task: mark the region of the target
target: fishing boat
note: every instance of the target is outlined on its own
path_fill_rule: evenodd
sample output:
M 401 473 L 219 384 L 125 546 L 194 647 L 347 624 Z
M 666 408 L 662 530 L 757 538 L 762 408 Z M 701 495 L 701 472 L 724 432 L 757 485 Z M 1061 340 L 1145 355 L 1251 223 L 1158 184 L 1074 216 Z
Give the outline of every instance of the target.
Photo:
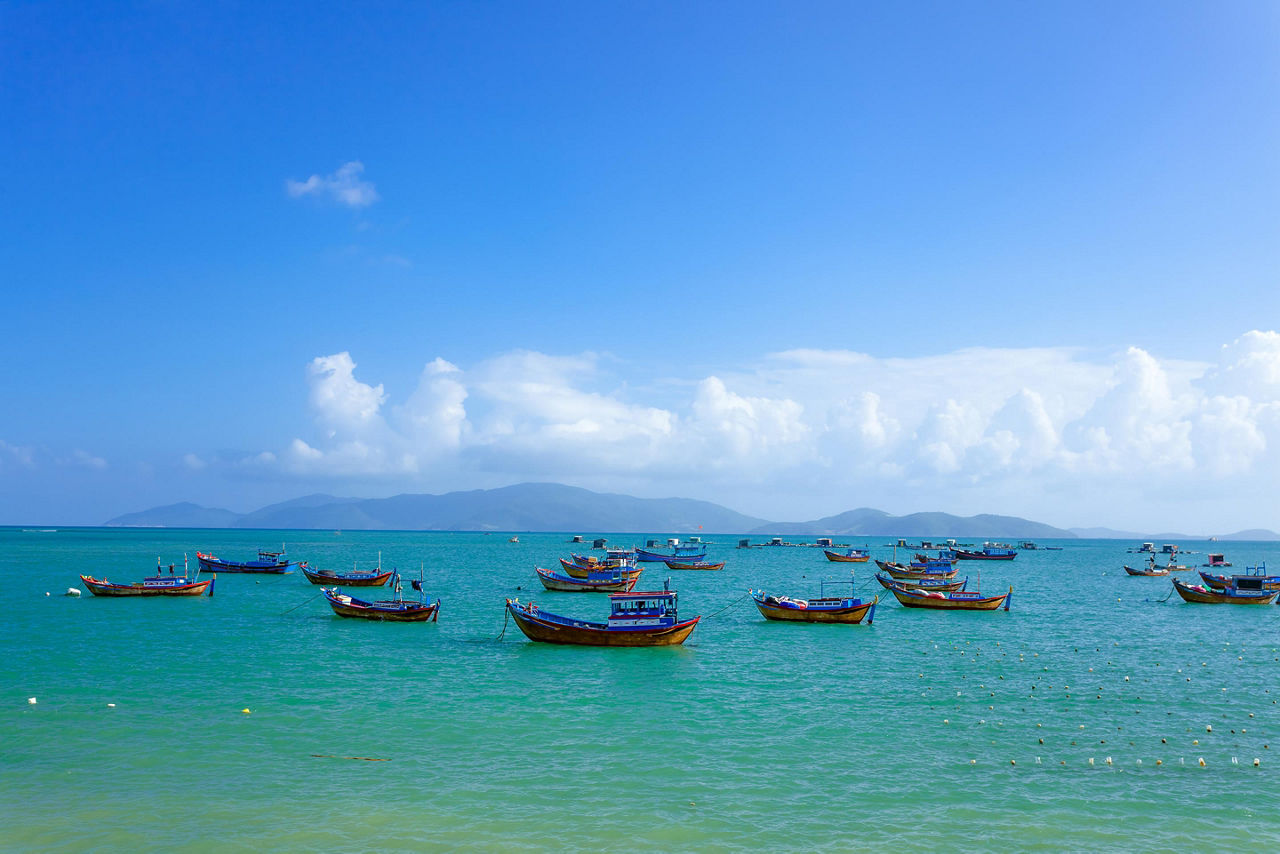
M 895 579 L 904 580 L 922 580 L 927 579 L 948 580 L 953 579 L 959 571 L 953 566 L 948 564 L 932 567 L 927 565 L 909 566 L 877 559 L 875 564 L 885 573 Z
M 309 581 L 314 584 L 348 587 L 371 587 L 382 586 L 396 573 L 395 569 L 383 571 L 381 567 L 381 556 L 380 554 L 378 566 L 375 570 L 359 571 L 354 568 L 349 572 L 342 572 L 331 570 L 312 569 L 305 561 L 298 566 Z
M 1280 594 L 1280 590 L 1243 589 L 1233 585 L 1218 590 L 1202 585 L 1194 585 L 1172 578 L 1173 587 L 1187 603 L 1208 604 L 1248 604 L 1269 605 L 1274 603 Z
M 876 573 L 876 580 L 886 589 L 897 587 L 916 590 L 932 590 L 944 592 L 951 592 L 965 589 L 967 586 L 968 576 L 961 580 L 931 579 L 920 579 L 916 580 L 904 579 L 897 579 L 882 573 Z
M 763 617 L 768 620 L 794 622 L 858 624 L 865 618 L 868 625 L 873 623 L 875 607 L 878 602 L 878 596 L 868 601 L 855 596 L 854 582 L 852 578 L 848 581 L 820 581 L 820 597 L 812 599 L 803 599 L 772 595 L 760 590 L 748 590 L 749 594 Z M 849 596 L 828 596 L 825 587 L 830 586 L 841 586 L 846 584 L 850 585 Z
M 440 600 L 428 601 L 425 596 L 421 578 L 411 580 L 411 587 L 419 594 L 416 600 L 403 598 L 402 584 L 398 574 L 393 583 L 394 599 L 368 601 L 349 596 L 339 588 L 320 588 L 335 614 L 342 617 L 357 618 L 379 621 L 412 622 L 437 621 L 440 604 Z
M 638 570 L 635 574 L 619 571 L 599 571 L 588 573 L 587 577 L 581 578 L 555 572 L 554 570 L 535 567 L 535 571 L 544 587 L 549 591 L 566 592 L 627 592 L 633 589 L 638 579 Z
M 1008 612 L 1011 600 L 1012 586 L 1007 593 L 994 596 L 983 596 L 977 591 L 963 591 L 945 592 L 929 590 L 910 590 L 893 587 L 889 589 L 904 607 L 944 610 L 968 610 L 993 611 L 1002 608 Z
M 259 550 L 257 560 L 238 562 L 222 560 L 211 554 L 196 552 L 201 571 L 224 573 L 250 573 L 283 574 L 296 564 L 287 559 L 286 553 L 283 549 L 278 552 Z
M 846 562 L 863 563 L 869 561 L 869 552 L 865 549 L 853 548 L 849 548 L 842 553 L 828 549 L 824 549 L 824 554 L 829 561 L 836 562 Z
M 984 543 L 980 551 L 961 549 L 956 549 L 956 557 L 961 560 L 1014 560 L 1017 556 L 1017 550 L 1003 544 L 995 543 Z
M 1168 575 L 1170 571 L 1168 568 L 1155 565 L 1154 559 L 1151 559 L 1147 568 L 1135 568 L 1128 565 L 1124 565 L 1125 572 L 1132 576 L 1164 576 Z
M 1247 567 L 1245 573 L 1232 575 L 1205 573 L 1202 569 L 1199 574 L 1206 585 L 1215 590 L 1222 590 L 1233 586 L 1242 590 L 1280 590 L 1280 575 L 1268 575 L 1265 561 L 1254 567 Z
M 621 572 L 634 578 L 638 576 L 643 569 L 622 560 L 607 559 L 601 560 L 584 561 L 575 555 L 573 560 L 558 559 L 565 573 L 575 578 L 587 578 L 592 572 Z
M 537 607 L 533 602 L 520 603 L 518 599 L 506 599 L 507 612 L 521 630 L 531 641 L 577 645 L 631 647 L 665 646 L 682 644 L 697 625 L 700 617 L 680 622 L 677 615 L 677 593 L 665 588 L 659 592 L 610 593 L 611 612 L 606 623 L 584 621 L 547 612 Z
M 917 552 L 914 556 L 913 564 L 921 563 L 950 564 L 956 563 L 958 559 L 954 550 L 940 550 L 939 555 L 935 557 L 924 553 Z
M 722 570 L 725 565 L 724 561 L 719 562 L 697 561 L 679 561 L 670 559 L 665 562 L 668 568 L 675 570 L 694 570 L 715 571 Z
M 677 541 L 670 541 L 673 551 L 669 554 L 652 551 L 639 547 L 635 551 L 635 560 L 641 562 L 666 562 L 667 560 L 700 561 L 706 557 L 706 545 L 699 543 L 686 543 L 682 544 Z
M 144 597 L 165 596 L 199 596 L 207 593 L 212 596 L 216 577 L 199 580 L 199 571 L 194 578 L 188 577 L 186 561 L 184 556 L 184 572 L 180 575 L 175 574 L 175 564 L 170 564 L 166 575 L 158 562 L 155 576 L 145 578 L 140 582 L 123 584 L 113 583 L 106 579 L 85 575 L 80 575 L 81 580 L 94 596 L 116 597 L 140 596 Z

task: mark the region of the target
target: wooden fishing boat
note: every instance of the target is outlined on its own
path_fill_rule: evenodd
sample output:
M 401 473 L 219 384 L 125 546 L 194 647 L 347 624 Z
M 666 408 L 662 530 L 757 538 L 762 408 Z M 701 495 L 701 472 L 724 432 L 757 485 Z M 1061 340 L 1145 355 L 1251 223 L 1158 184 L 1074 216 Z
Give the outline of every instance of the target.
M 968 610 L 991 611 L 1002 608 L 1008 612 L 1011 599 L 1012 586 L 1007 593 L 994 596 L 982 596 L 978 591 L 963 591 L 947 592 L 919 590 L 910 590 L 892 587 L 891 591 L 901 604 L 905 607 L 945 610 Z
M 713 571 L 722 570 L 726 562 L 686 561 L 668 560 L 664 563 L 671 569 L 676 570 L 696 570 Z
M 257 560 L 238 562 L 222 560 L 211 554 L 196 552 L 201 571 L 224 573 L 242 573 L 283 574 L 296 564 L 289 561 L 284 551 L 276 552 L 259 550 Z
M 853 580 L 846 582 L 821 582 L 820 597 L 812 599 L 798 599 L 790 597 L 770 595 L 761 590 L 748 590 L 749 594 L 763 617 L 768 620 L 794 622 L 856 624 L 865 618 L 868 625 L 872 624 L 878 596 L 869 601 L 853 596 Z M 851 596 L 826 596 L 825 586 L 849 584 Z
M 948 552 L 944 550 L 936 557 L 921 553 L 915 554 L 913 563 L 939 563 L 954 564 L 958 559 L 953 552 Z
M 824 554 L 829 561 L 836 562 L 843 562 L 864 563 L 869 560 L 869 554 L 865 549 L 851 548 L 842 553 L 834 551 L 828 549 L 824 549 Z
M 685 544 L 673 543 L 673 552 L 669 554 L 656 552 L 641 548 L 635 549 L 635 560 L 639 562 L 664 562 L 668 560 L 678 560 L 701 561 L 706 557 L 706 547 L 701 544 Z
M 1169 574 L 1169 569 L 1163 567 L 1155 566 L 1152 560 L 1152 565 L 1145 568 L 1134 568 L 1124 564 L 1123 568 L 1130 576 L 1165 576 Z
M 511 599 L 505 600 L 508 613 L 529 640 L 559 644 L 623 647 L 643 647 L 677 645 L 683 643 L 696 626 L 701 617 L 679 622 L 677 614 L 677 595 L 675 591 L 666 590 L 659 592 L 610 593 L 611 612 L 606 623 L 583 621 L 546 612 L 531 602 L 524 603 Z
M 968 576 L 961 580 L 927 579 L 912 580 L 906 579 L 895 579 L 882 573 L 877 573 L 875 577 L 880 584 L 886 589 L 900 588 L 918 590 L 933 590 L 943 592 L 950 592 L 962 590 L 967 586 Z
M 371 587 L 382 586 L 396 573 L 395 569 L 384 571 L 380 569 L 368 571 L 359 571 L 341 572 L 333 570 L 319 570 L 310 568 L 308 564 L 304 562 L 298 566 L 310 583 L 321 585 L 331 585 L 343 587 Z
M 989 543 L 984 543 L 983 548 L 979 551 L 960 549 L 956 548 L 956 557 L 961 560 L 1014 560 L 1017 556 L 1017 550 L 1001 544 Z
M 207 593 L 212 596 L 216 575 L 204 580 L 199 580 L 199 571 L 195 577 L 188 577 L 184 558 L 184 571 L 181 575 L 175 574 L 175 564 L 169 564 L 168 575 L 164 573 L 161 566 L 157 566 L 156 575 L 145 578 L 140 582 L 123 584 L 113 583 L 106 579 L 85 575 L 79 575 L 82 581 L 94 596 L 110 597 L 199 596 Z
M 426 601 L 424 597 L 416 601 L 401 598 L 399 588 L 397 584 L 396 598 L 388 600 L 368 601 L 358 599 L 343 593 L 340 588 L 322 588 L 322 592 L 335 614 L 341 617 L 358 618 L 380 621 L 413 622 L 437 621 L 440 604 L 440 600 Z M 413 586 L 421 592 L 419 583 L 415 581 Z
M 1280 590 L 1247 590 L 1232 586 L 1217 590 L 1201 585 L 1192 585 L 1175 578 L 1171 580 L 1176 591 L 1187 603 L 1208 604 L 1246 604 L 1269 605 L 1274 603 L 1280 594 Z
M 1202 569 L 1199 574 L 1206 585 L 1215 590 L 1221 590 L 1234 586 L 1242 590 L 1280 590 L 1280 575 L 1268 575 L 1265 562 L 1253 567 L 1247 567 L 1245 573 L 1232 575 L 1205 573 Z
M 620 560 L 598 560 L 588 564 L 569 561 L 562 558 L 559 560 L 566 574 L 572 577 L 586 579 L 592 572 L 619 572 L 629 575 L 633 578 L 637 578 L 643 569 Z
M 592 572 L 583 578 L 557 573 L 553 570 L 535 567 L 540 580 L 547 590 L 561 592 L 627 592 L 633 589 L 638 579 L 638 571 L 634 574 L 617 571 L 606 571 Z
M 952 579 L 959 573 L 955 566 L 948 565 L 932 568 L 927 567 L 915 568 L 897 563 L 882 561 L 877 558 L 876 563 L 882 571 L 895 579 L 902 580 L 922 580 L 927 579 L 948 580 Z

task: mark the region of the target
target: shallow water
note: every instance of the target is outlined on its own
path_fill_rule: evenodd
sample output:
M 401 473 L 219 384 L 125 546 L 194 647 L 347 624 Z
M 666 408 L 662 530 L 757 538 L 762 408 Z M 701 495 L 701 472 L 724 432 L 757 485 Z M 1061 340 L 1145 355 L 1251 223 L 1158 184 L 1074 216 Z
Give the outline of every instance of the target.
M 1010 613 L 911 612 L 882 599 L 873 626 L 767 624 L 743 595 L 749 586 L 795 596 L 815 596 L 819 578 L 844 578 L 850 565 L 829 564 L 817 548 L 733 549 L 736 537 L 718 536 L 709 556 L 729 561 L 722 572 L 672 572 L 650 563 L 639 587 L 671 577 L 683 615 L 708 614 L 683 648 L 593 649 L 532 644 L 503 619 L 503 597 L 533 598 L 548 610 L 597 619 L 608 610 L 603 595 L 544 593 L 531 570 L 573 550 L 561 534 L 450 534 L 70 529 L 49 533 L 0 528 L 0 584 L 12 606 L 0 634 L 0 775 L 0 846 L 6 849 L 201 850 L 437 850 L 466 848 L 520 850 L 844 850 L 856 847 L 987 850 L 1264 850 L 1279 846 L 1280 608 L 1192 606 L 1171 597 L 1169 579 L 1126 577 L 1126 541 L 1061 541 L 1064 551 L 1023 551 L 1013 563 L 959 564 L 987 593 L 1015 587 Z M 60 596 L 83 572 L 128 582 L 200 548 L 232 559 L 284 541 L 292 557 L 330 568 L 397 566 L 410 578 L 424 560 L 427 588 L 444 602 L 437 624 L 384 624 L 337 619 L 302 576 L 219 576 L 213 598 L 128 600 Z M 1280 569 L 1280 545 L 1183 543 L 1185 549 L 1225 551 L 1238 567 L 1265 559 Z M 871 566 L 856 565 L 860 590 L 878 595 Z M 876 557 L 892 555 L 880 538 L 869 540 Z M 612 534 L 611 543 L 640 544 L 642 537 Z

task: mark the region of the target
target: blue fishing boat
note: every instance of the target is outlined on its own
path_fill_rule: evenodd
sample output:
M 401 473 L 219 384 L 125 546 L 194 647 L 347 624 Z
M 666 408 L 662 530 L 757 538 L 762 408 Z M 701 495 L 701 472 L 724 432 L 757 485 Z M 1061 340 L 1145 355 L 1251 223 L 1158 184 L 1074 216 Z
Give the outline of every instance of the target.
M 635 549 L 635 560 L 642 562 L 691 561 L 703 561 L 706 556 L 706 546 L 702 544 L 688 544 L 672 543 L 673 552 L 669 554 L 639 548 Z
M 590 571 L 584 578 L 558 573 L 550 569 L 535 567 L 536 572 L 544 587 L 549 591 L 566 592 L 627 592 L 633 589 L 639 577 L 639 570 L 632 573 L 619 570 Z
M 984 543 L 983 548 L 979 551 L 956 549 L 956 557 L 961 560 L 1014 560 L 1017 556 L 1017 550 L 1004 544 L 994 543 Z
M 527 637 L 533 641 L 560 644 L 623 647 L 665 646 L 683 644 L 701 617 L 680 621 L 677 614 L 677 594 L 665 586 L 661 592 L 609 593 L 611 611 L 606 623 L 584 621 L 547 612 L 532 603 L 520 603 L 518 599 L 505 600 L 508 613 Z
M 207 592 L 209 596 L 213 596 L 213 588 L 216 577 L 200 580 L 198 571 L 194 578 L 187 575 L 186 560 L 184 555 L 184 570 L 181 575 L 175 574 L 175 565 L 170 563 L 166 575 L 159 564 L 154 576 L 144 578 L 141 582 L 125 583 L 113 583 L 104 578 L 99 578 L 81 574 L 81 579 L 93 595 L 110 597 L 199 596 Z
M 1240 590 L 1259 591 L 1267 591 L 1280 590 L 1280 575 L 1268 575 L 1265 561 L 1256 566 L 1246 568 L 1246 573 L 1230 575 L 1208 573 L 1202 570 L 1199 573 L 1205 584 L 1211 589 L 1220 591 L 1233 587 Z
M 288 560 L 284 549 L 278 552 L 259 550 L 257 559 L 243 562 L 227 561 L 210 554 L 196 552 L 201 570 L 210 572 L 276 574 L 283 574 L 296 564 Z
M 861 623 L 865 617 L 868 625 L 872 625 L 878 596 L 869 601 L 855 596 L 854 578 L 847 581 L 821 581 L 819 597 L 806 599 L 772 595 L 762 590 L 748 590 L 749 594 L 763 617 L 768 620 L 792 622 L 853 624 Z M 841 586 L 846 584 L 850 586 L 849 595 L 828 596 L 825 587 L 830 586 Z

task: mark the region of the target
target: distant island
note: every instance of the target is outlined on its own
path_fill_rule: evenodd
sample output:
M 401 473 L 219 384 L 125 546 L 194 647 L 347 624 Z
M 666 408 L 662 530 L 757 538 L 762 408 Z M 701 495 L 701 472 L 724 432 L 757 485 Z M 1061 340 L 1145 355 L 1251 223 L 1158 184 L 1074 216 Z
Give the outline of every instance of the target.
M 778 522 L 752 517 L 711 502 L 681 498 L 647 499 L 549 483 L 527 483 L 494 489 L 453 492 L 439 495 L 406 494 L 380 499 L 343 498 L 319 493 L 241 513 L 184 502 L 115 517 L 104 524 L 116 527 L 374 530 L 667 533 L 728 533 L 762 537 L 791 536 L 1041 539 L 1086 537 L 1140 540 L 1203 539 L 1180 534 L 1145 534 L 1104 529 L 1063 529 L 1018 517 L 982 514 L 966 518 L 936 511 L 897 516 L 866 507 L 806 522 Z M 1222 539 L 1276 540 L 1280 536 L 1266 529 L 1218 536 Z

